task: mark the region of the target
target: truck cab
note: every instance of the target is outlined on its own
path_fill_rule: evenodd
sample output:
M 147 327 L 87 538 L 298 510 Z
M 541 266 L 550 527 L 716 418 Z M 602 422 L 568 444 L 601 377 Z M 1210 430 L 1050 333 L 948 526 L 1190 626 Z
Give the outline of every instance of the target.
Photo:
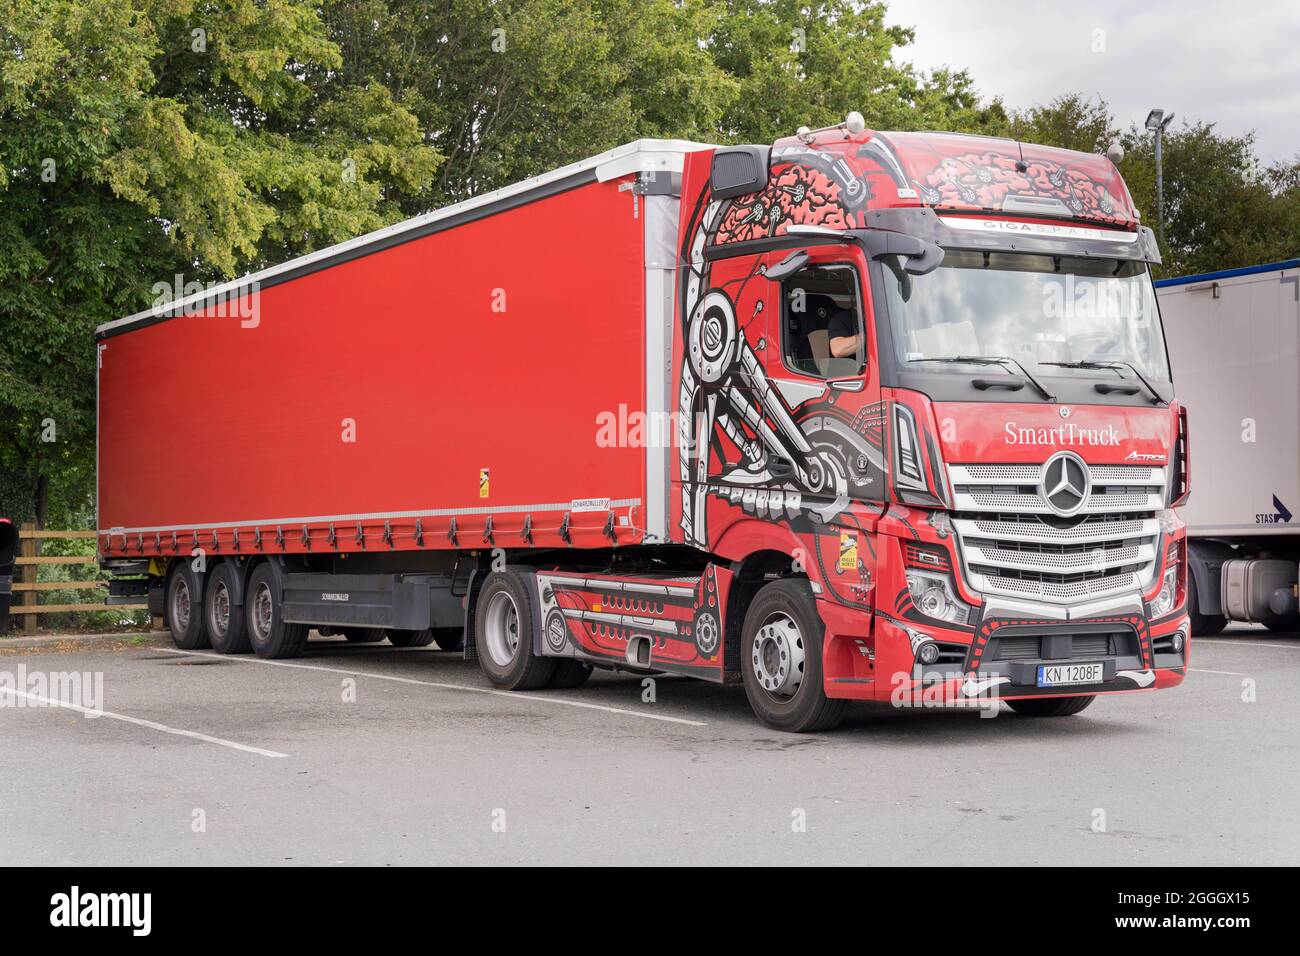
M 874 132 L 852 115 L 845 124 L 761 146 L 723 148 L 688 157 L 683 176 L 677 386 L 683 430 L 676 532 L 682 542 L 744 566 L 758 553 L 795 555 L 825 627 L 819 688 L 828 698 L 886 701 L 905 706 L 1006 701 L 1021 714 L 1075 714 L 1097 696 L 1174 686 L 1184 678 L 1188 649 L 1185 532 L 1174 509 L 1188 493 L 1187 420 L 1176 399 L 1150 271 L 1159 254 L 1111 158 L 1003 140 L 947 134 Z M 772 723 L 803 689 L 778 662 L 808 654 L 771 624 L 768 638 L 748 633 L 739 651 L 752 702 Z

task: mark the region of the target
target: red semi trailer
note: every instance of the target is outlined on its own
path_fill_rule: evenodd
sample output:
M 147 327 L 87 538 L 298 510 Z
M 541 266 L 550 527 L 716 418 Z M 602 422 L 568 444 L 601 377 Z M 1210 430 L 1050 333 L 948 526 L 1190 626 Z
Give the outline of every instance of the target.
M 1096 696 L 1174 686 L 1184 679 L 1188 650 L 1184 529 L 1173 509 L 1188 494 L 1187 422 L 1174 397 L 1149 267 L 1159 254 L 1110 158 L 953 134 L 871 132 L 856 116 L 767 146 L 720 147 L 649 139 L 115 322 L 99 329 L 99 549 L 122 597 L 147 594 L 179 646 L 284 658 L 301 653 L 311 628 L 357 640 L 462 648 L 496 686 L 519 689 L 578 685 L 595 666 L 743 684 L 756 715 L 773 727 L 800 732 L 833 726 L 848 700 L 954 704 L 1005 700 L 1022 715 L 1076 714 Z

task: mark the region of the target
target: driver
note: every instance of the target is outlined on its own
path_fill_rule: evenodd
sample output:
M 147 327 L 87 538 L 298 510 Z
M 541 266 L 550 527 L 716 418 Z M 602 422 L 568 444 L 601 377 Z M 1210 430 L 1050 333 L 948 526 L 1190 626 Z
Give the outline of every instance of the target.
M 841 309 L 831 319 L 827 326 L 828 345 L 831 356 L 835 358 L 857 358 L 862 335 L 858 330 L 859 326 L 855 315 L 851 310 Z

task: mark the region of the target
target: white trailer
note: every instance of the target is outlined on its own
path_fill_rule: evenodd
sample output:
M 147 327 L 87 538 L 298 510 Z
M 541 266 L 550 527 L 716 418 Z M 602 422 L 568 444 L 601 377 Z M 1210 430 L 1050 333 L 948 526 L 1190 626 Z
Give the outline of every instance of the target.
M 1295 630 L 1300 549 L 1300 258 L 1277 263 L 1166 280 L 1155 283 L 1179 400 L 1188 408 L 1192 494 L 1180 511 L 1189 528 L 1192 573 L 1189 586 L 1194 634 L 1215 634 L 1229 621 L 1257 621 L 1275 630 Z

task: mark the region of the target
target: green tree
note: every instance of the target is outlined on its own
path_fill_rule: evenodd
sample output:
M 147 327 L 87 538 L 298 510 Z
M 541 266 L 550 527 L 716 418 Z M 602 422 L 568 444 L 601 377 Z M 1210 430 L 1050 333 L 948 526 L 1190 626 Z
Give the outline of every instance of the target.
M 707 43 L 717 65 L 740 84 L 739 94 L 730 104 L 717 131 L 722 141 L 765 142 L 792 134 L 799 126 L 820 127 L 839 122 L 849 110 L 859 110 L 871 128 L 912 130 L 930 128 L 972 132 L 1001 130 L 1006 116 L 998 101 L 982 106 L 968 73 L 944 69 L 925 76 L 898 56 L 914 39 L 913 30 L 885 25 L 886 4 L 856 0 L 719 0 L 721 15 Z
M 322 91 L 304 81 L 307 69 L 338 69 L 343 58 L 308 0 L 136 0 L 7 0 L 0 11 L 0 488 L 0 509 L 44 522 L 52 508 L 50 475 L 61 475 L 53 506 L 59 516 L 82 514 L 92 493 L 94 446 L 95 326 L 151 305 L 151 285 L 182 273 L 186 281 L 217 279 L 356 235 L 400 218 L 402 197 L 424 189 L 437 171 L 438 152 L 422 141 L 418 121 L 378 84 L 336 84 Z
M 323 11 L 331 36 L 343 51 L 342 68 L 316 71 L 319 84 L 381 82 L 418 117 L 427 141 L 448 158 L 430 190 L 405 202 L 405 211 L 413 214 L 522 179 L 640 137 L 684 138 L 708 142 L 770 142 L 801 127 L 835 123 L 856 108 L 876 127 L 1002 131 L 1007 118 L 1000 103 L 982 104 L 967 74 L 944 69 L 925 76 L 893 57 L 913 39 L 910 30 L 886 27 L 884 4 L 842 0 L 450 0 L 435 15 L 427 0 L 324 0 Z
M 1264 167 L 1255 150 L 1253 134 L 1230 136 L 1219 133 L 1211 123 L 1198 122 L 1174 127 L 1165 133 L 1163 142 L 1164 232 L 1162 276 L 1184 275 L 1257 264 L 1296 257 L 1300 235 L 1300 188 L 1296 185 L 1300 164 L 1294 163 Z M 1123 136 L 1127 154 L 1120 167 L 1147 225 L 1157 228 L 1157 213 L 1153 134 L 1134 126 Z
M 519 0 L 508 1 L 450 0 L 433 10 L 427 0 L 324 0 L 323 11 L 331 36 L 344 52 L 340 70 L 317 68 L 313 80 L 323 87 L 381 81 L 418 118 L 427 142 L 447 158 L 428 191 L 405 202 L 406 212 L 414 214 L 531 176 L 637 138 L 663 136 L 704 137 L 715 128 L 723 107 L 735 94 L 735 83 L 714 66 L 699 40 L 715 25 L 720 10 L 701 0 Z
M 1119 140 L 1120 134 L 1108 105 L 1099 98 L 1091 101 L 1076 92 L 1058 97 L 1044 105 L 1038 105 L 1013 114 L 1009 119 L 1007 134 L 1021 141 L 1093 153 L 1104 153 L 1113 142 Z

